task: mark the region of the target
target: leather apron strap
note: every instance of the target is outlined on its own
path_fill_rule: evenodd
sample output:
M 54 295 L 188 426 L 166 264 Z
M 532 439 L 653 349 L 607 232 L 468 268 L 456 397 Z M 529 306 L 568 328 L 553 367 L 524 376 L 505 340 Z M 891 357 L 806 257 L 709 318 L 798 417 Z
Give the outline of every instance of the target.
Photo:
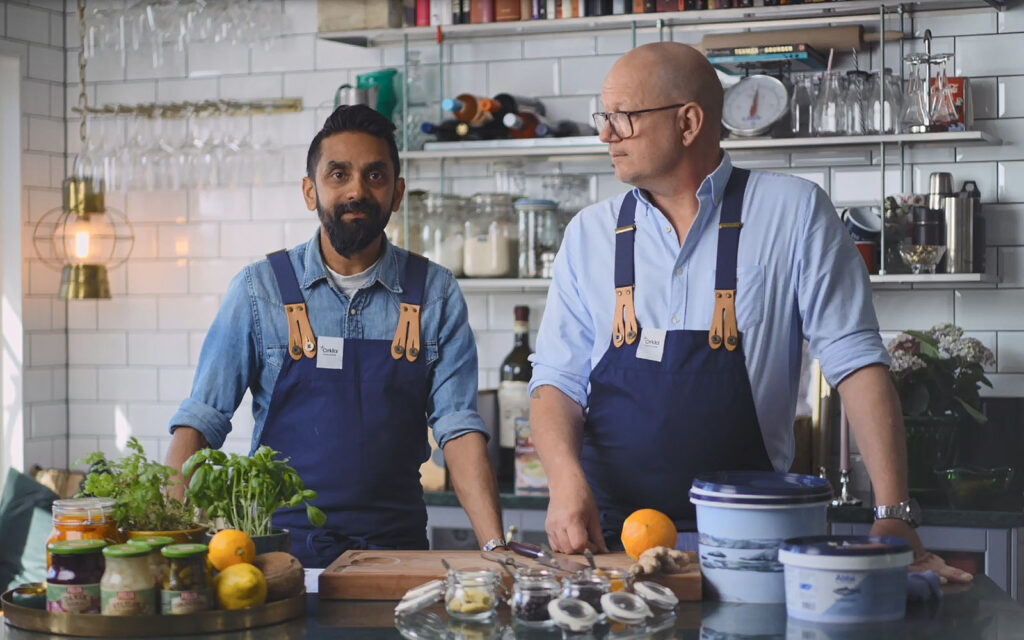
M 709 344 L 712 349 L 719 349 L 723 344 L 728 351 L 734 351 L 739 347 L 740 339 L 737 325 L 736 306 L 736 283 L 738 242 L 742 225 L 741 219 L 743 199 L 750 171 L 733 167 L 733 174 L 728 181 L 722 203 L 719 227 L 715 287 L 715 306 L 712 324 L 709 334 Z
M 615 234 L 615 256 L 614 271 L 616 302 L 613 329 L 613 344 L 617 349 L 625 344 L 632 345 L 639 337 L 639 327 L 635 310 L 635 294 L 634 245 L 636 227 L 635 220 L 636 198 L 631 190 L 625 197 L 620 207 Z
M 393 359 L 400 360 L 404 357 L 410 362 L 415 362 L 421 350 L 420 325 L 420 314 L 425 284 L 428 263 L 427 259 L 417 254 L 409 253 L 406 269 L 403 297 L 401 303 L 401 311 L 395 336 L 392 343 L 391 354 Z
M 281 250 L 267 255 L 275 276 L 288 319 L 289 331 L 289 342 L 288 353 L 292 359 L 298 361 L 304 356 L 313 359 L 316 355 L 316 338 L 309 321 L 304 299 L 288 255 L 287 250 Z

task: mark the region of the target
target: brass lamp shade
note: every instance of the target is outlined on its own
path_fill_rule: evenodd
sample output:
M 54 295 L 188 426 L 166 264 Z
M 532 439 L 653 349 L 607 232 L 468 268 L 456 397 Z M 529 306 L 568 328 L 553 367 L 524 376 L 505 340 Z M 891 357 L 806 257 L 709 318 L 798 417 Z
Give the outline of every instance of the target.
M 62 272 L 59 294 L 60 298 L 66 300 L 99 299 L 111 299 L 111 294 L 107 272 L 107 267 L 103 265 L 84 264 L 64 265 Z

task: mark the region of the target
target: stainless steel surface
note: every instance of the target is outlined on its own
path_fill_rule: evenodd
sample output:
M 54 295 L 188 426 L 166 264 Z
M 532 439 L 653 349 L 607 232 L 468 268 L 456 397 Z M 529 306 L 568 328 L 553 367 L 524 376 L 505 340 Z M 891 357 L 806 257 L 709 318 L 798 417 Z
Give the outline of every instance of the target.
M 929 189 L 928 208 L 933 209 L 944 209 L 944 198 L 953 194 L 952 179 L 952 175 L 947 172 L 934 172 L 930 174 L 929 183 Z
M 973 273 L 973 233 L 974 223 L 971 200 L 966 193 L 943 197 L 943 208 L 945 212 L 946 236 L 946 273 Z

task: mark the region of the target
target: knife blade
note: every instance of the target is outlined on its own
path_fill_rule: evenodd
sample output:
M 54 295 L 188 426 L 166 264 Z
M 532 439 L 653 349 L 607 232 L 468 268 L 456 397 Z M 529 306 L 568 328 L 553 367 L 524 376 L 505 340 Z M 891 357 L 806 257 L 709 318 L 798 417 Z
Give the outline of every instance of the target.
M 540 546 L 522 542 L 511 542 L 507 545 L 510 550 L 516 553 L 533 559 L 543 565 L 566 572 L 573 573 L 589 568 L 586 565 L 570 560 L 556 556 L 551 550 Z
M 491 551 L 481 551 L 481 556 L 485 559 L 516 569 L 529 569 L 528 565 L 518 562 L 512 557 L 504 554 Z

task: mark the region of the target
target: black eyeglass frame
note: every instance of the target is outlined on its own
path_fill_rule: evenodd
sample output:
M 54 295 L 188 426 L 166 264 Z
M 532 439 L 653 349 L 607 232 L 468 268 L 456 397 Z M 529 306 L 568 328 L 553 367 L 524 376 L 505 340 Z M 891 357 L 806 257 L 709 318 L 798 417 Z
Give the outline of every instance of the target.
M 610 125 L 616 136 L 622 139 L 626 139 L 631 137 L 636 133 L 632 121 L 632 117 L 636 115 L 676 108 L 680 108 L 686 106 L 689 102 L 638 110 L 626 111 L 598 112 L 592 113 L 592 118 L 599 135 L 606 123 Z M 629 134 L 623 135 L 612 119 L 615 117 L 624 115 L 629 128 Z

